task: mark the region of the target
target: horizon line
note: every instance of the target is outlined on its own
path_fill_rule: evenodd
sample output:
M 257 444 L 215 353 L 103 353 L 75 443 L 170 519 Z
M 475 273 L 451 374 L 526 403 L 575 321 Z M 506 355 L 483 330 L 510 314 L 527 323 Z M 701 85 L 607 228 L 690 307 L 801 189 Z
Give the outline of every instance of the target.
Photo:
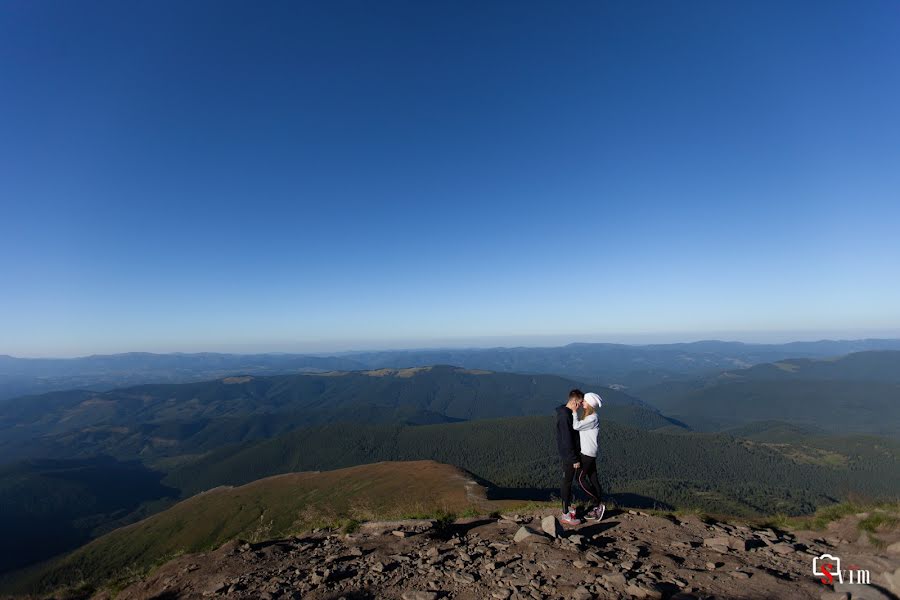
M 571 340 L 567 342 L 545 345 L 536 344 L 496 345 L 461 344 L 455 345 L 402 346 L 390 347 L 381 346 L 361 347 L 339 350 L 326 350 L 292 351 L 288 350 L 234 351 L 209 351 L 205 350 L 187 351 L 179 350 L 165 351 L 135 350 L 116 352 L 96 352 L 88 354 L 58 355 L 20 355 L 1 353 L 0 357 L 24 360 L 70 360 L 131 355 L 176 356 L 216 355 L 229 356 L 259 356 L 272 355 L 322 357 L 330 357 L 377 352 L 410 352 L 521 349 L 543 349 L 561 348 L 574 345 L 605 345 L 639 347 L 687 345 L 705 343 L 717 343 L 740 344 L 750 346 L 779 346 L 793 344 L 888 341 L 900 341 L 900 333 L 884 333 L 888 335 L 859 337 L 822 337 L 816 336 L 806 339 L 790 339 L 783 341 L 756 341 L 711 337 L 652 342 L 600 341 Z M 550 337 L 554 338 L 579 336 L 567 336 L 545 335 L 547 336 L 519 336 L 530 338 Z M 515 336 L 489 336 L 481 339 L 504 338 L 508 339 Z

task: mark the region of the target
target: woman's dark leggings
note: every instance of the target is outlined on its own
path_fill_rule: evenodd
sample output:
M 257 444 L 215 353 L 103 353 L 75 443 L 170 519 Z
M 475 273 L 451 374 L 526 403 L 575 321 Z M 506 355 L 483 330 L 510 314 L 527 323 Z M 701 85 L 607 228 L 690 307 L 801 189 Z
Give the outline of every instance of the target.
M 597 468 L 596 457 L 587 456 L 582 453 L 580 459 L 581 467 L 578 472 L 577 477 L 580 487 L 587 493 L 590 503 L 595 507 L 601 503 L 601 494 L 602 492 L 597 472 Z
M 566 513 L 572 505 L 573 496 L 572 495 L 572 484 L 576 474 L 576 470 L 571 461 L 562 461 L 562 470 L 563 476 L 561 486 L 561 497 L 563 508 L 563 512 Z

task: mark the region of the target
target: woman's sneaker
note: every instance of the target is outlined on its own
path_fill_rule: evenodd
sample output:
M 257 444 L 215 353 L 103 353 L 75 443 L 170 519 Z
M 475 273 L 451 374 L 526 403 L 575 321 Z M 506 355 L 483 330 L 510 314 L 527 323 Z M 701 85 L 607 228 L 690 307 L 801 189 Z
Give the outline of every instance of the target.
M 575 517 L 575 513 L 564 513 L 559 519 L 560 523 L 564 525 L 575 526 L 580 525 L 581 521 Z
M 605 513 L 605 505 L 601 504 L 594 509 L 588 512 L 585 517 L 589 520 L 596 521 L 602 520 Z

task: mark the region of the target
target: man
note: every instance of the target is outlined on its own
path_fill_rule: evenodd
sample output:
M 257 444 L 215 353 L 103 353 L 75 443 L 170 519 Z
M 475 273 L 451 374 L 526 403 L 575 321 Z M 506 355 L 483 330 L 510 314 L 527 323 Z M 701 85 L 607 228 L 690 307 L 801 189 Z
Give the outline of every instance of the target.
M 570 391 L 567 404 L 556 407 L 557 420 L 556 427 L 557 446 L 560 455 L 563 477 L 561 487 L 561 496 L 563 507 L 563 513 L 559 520 L 562 524 L 573 526 L 582 523 L 576 516 L 575 508 L 572 502 L 572 484 L 576 473 L 580 466 L 580 451 L 579 438 L 573 427 L 573 415 L 585 396 L 578 388 Z

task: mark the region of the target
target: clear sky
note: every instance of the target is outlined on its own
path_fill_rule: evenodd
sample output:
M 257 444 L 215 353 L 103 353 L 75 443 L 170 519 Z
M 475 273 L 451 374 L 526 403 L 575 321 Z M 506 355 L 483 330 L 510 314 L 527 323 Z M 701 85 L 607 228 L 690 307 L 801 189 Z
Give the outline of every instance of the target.
M 894 0 L 859 2 L 649 2 L 315 1 L 303 2 L 7 0 L 0 5 L 0 354 L 65 355 L 138 350 L 313 350 L 517 339 L 698 339 L 722 332 L 807 337 L 826 332 L 898 333 L 900 322 L 900 5 Z

